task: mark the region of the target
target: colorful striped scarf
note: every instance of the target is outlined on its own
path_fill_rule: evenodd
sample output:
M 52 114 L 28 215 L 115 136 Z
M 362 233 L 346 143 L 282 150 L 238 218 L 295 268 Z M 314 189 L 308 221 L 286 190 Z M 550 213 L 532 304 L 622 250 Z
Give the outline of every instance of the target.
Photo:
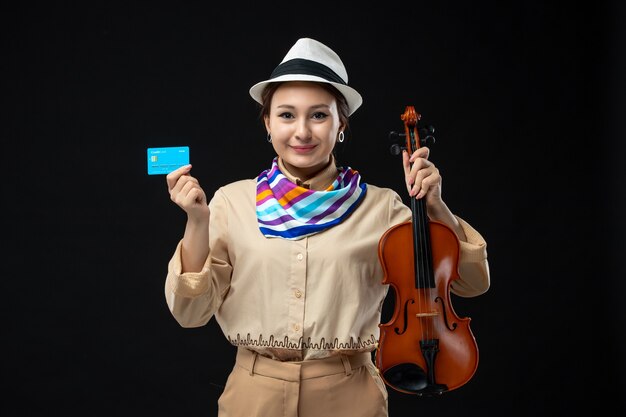
M 366 193 L 366 183 L 360 184 L 361 177 L 359 172 L 348 167 L 338 167 L 339 175 L 327 189 L 322 191 L 311 190 L 297 185 L 292 182 L 282 174 L 278 166 L 278 157 L 274 157 L 271 168 L 260 173 L 257 179 L 256 210 L 260 231 L 267 237 L 279 237 L 291 240 L 296 240 L 320 232 L 341 222 L 348 217 L 358 205 Z

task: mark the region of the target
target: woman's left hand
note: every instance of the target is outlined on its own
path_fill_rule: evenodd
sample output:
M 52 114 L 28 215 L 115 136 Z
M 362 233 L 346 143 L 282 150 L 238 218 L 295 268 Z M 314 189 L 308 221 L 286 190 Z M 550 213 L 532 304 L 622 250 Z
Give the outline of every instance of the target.
M 403 161 L 406 185 L 410 196 L 419 199 L 426 196 L 426 201 L 428 206 L 436 205 L 442 203 L 441 185 L 442 181 L 438 168 L 432 162 L 428 160 L 429 154 L 429 149 L 424 146 L 414 151 L 410 157 L 407 151 L 403 151 Z
M 461 225 L 458 220 L 446 205 L 442 198 L 442 179 L 440 175 L 439 170 L 432 162 L 428 160 L 430 150 L 426 147 L 419 147 L 409 158 L 408 151 L 403 151 L 403 162 L 406 182 L 408 191 L 410 196 L 419 199 L 425 196 L 429 219 L 442 222 L 451 227 L 461 241 L 467 241 L 466 235 Z

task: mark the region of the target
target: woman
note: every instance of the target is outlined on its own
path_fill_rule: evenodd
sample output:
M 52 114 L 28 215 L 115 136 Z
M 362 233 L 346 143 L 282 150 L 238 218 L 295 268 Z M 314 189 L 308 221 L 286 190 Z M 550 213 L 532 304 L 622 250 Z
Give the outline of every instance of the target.
M 336 142 L 343 141 L 349 117 L 363 103 L 360 94 L 349 85 L 344 65 L 335 52 L 317 40 L 300 38 L 268 79 L 253 86 L 249 93 L 262 107 L 261 114 L 276 157 L 256 178 L 237 181 L 217 189 L 209 203 L 197 179 L 190 175 L 191 165 L 182 167 L 166 176 L 171 199 L 187 213 L 186 230 L 170 261 L 165 286 L 167 305 L 182 327 L 204 326 L 214 315 L 230 343 L 237 347 L 236 363 L 218 402 L 219 416 L 387 416 L 387 390 L 370 357 L 378 340 L 382 305 L 387 291 L 377 253 L 380 236 L 394 225 L 411 219 L 411 212 L 395 191 L 363 183 L 357 170 L 336 166 L 333 151 Z M 484 293 L 490 285 L 485 240 L 470 225 L 452 213 L 442 199 L 440 171 L 428 159 L 428 149 L 422 146 L 411 155 L 403 154 L 403 163 L 410 197 L 425 198 L 430 218 L 447 224 L 458 236 L 461 249 L 458 278 L 451 289 L 455 294 L 468 297 Z

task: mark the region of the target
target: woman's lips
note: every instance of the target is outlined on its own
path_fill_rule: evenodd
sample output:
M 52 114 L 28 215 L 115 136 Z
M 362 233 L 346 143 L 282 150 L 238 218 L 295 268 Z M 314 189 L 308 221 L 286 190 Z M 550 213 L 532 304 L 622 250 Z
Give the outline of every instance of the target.
M 314 145 L 309 145 L 307 146 L 292 146 L 292 149 L 297 153 L 302 153 L 302 154 L 311 152 L 316 146 Z

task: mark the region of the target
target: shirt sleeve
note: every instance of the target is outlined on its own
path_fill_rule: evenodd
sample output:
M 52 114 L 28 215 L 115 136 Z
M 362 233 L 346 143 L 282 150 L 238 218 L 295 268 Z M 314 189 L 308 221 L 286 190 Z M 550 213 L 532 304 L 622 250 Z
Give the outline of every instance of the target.
M 174 317 L 182 327 L 199 327 L 205 325 L 213 316 L 221 304 L 229 288 L 232 268 L 228 255 L 227 229 L 228 231 L 227 202 L 222 191 L 218 190 L 209 204 L 210 211 L 209 232 L 209 253 L 203 269 L 199 272 L 190 272 L 182 273 L 181 251 L 182 239 L 178 242 L 173 255 L 168 264 L 168 269 L 165 284 L 165 296 L 168 307 Z
M 490 276 L 487 258 L 486 242 L 479 232 L 476 230 L 464 220 L 456 216 L 467 238 L 467 241 L 460 241 L 460 252 L 458 270 L 460 278 L 451 282 L 451 292 L 459 296 L 466 297 L 472 297 L 480 295 L 486 292 L 490 286 Z

